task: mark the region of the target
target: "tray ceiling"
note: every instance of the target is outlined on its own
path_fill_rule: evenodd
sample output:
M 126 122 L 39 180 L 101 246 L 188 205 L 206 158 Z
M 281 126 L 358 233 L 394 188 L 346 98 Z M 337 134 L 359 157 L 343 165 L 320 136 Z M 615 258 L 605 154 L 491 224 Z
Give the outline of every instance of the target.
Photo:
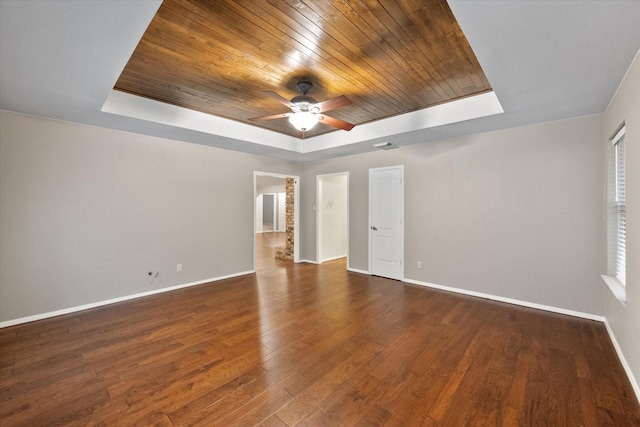
M 295 130 L 286 119 L 249 123 L 251 117 L 288 112 L 287 108 L 265 95 L 262 91 L 274 91 L 288 99 L 298 95 L 296 82 L 308 79 L 315 85 L 309 95 L 320 101 L 342 95 L 348 96 L 354 103 L 332 111 L 327 115 L 358 125 L 422 109 L 491 90 L 487 79 L 445 0 L 347 1 L 300 1 L 164 0 L 115 85 L 116 90 L 295 136 Z M 320 123 L 304 136 L 314 136 L 336 130 Z
M 570 2 L 485 0 L 481 1 L 447 0 L 450 7 L 491 83 L 492 91 L 358 126 L 349 132 L 337 131 L 303 140 L 248 124 L 244 121 L 235 121 L 112 89 L 162 3 L 158 0 L 132 1 L 110 0 L 93 1 L 59 0 L 0 0 L 0 109 L 49 118 L 294 161 L 309 162 L 373 151 L 373 144 L 387 141 L 398 147 L 496 130 L 603 113 L 640 48 L 640 1 L 606 1 Z M 494 96 L 504 112 L 488 112 L 480 105 L 483 114 L 451 114 L 455 106 Z M 334 111 L 337 116 L 361 105 L 355 98 L 354 104 Z M 293 95 L 293 88 L 274 88 L 281 95 Z M 272 108 L 286 108 L 275 102 L 261 113 L 273 113 Z M 116 97 L 122 102 L 109 102 Z

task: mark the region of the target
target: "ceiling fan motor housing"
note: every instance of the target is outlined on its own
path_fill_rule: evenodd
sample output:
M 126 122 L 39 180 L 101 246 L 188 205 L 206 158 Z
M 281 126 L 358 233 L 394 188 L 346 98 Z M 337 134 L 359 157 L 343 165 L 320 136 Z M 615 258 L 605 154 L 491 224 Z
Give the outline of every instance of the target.
M 312 83 L 308 81 L 301 81 L 297 83 L 297 86 L 300 91 L 303 95 L 307 95 L 307 94 L 311 89 L 313 87 L 313 83 Z
M 291 99 L 292 106 L 291 107 L 294 112 L 298 112 L 311 111 L 317 102 L 314 98 L 304 95 L 300 95 Z
M 306 81 L 301 81 L 296 84 L 298 88 L 302 94 L 294 97 L 290 102 L 294 105 L 291 107 L 294 112 L 313 112 L 312 109 L 317 102 L 314 98 L 306 95 L 311 89 L 313 87 L 313 83 Z

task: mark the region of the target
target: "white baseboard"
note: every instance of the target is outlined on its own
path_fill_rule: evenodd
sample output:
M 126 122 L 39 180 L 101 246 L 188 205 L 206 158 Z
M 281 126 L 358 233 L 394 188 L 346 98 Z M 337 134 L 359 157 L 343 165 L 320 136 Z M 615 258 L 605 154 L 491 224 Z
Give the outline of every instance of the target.
M 640 403 L 640 386 L 633 373 L 625 358 L 623 353 L 611 328 L 608 322 L 605 317 L 604 324 L 615 349 L 619 359 L 625 371 L 635 393 L 637 399 Z
M 365 270 L 355 269 L 356 268 L 347 267 L 347 270 L 351 272 L 362 274 L 370 275 L 370 272 Z
M 424 282 L 411 279 L 404 279 L 405 282 L 417 285 L 468 295 L 522 306 L 537 309 L 548 311 L 601 322 L 604 324 L 615 349 L 619 359 L 631 384 L 637 399 L 640 403 L 640 387 L 630 367 L 627 362 L 614 334 L 607 320 L 604 316 L 600 316 L 587 313 L 570 310 L 519 300 L 508 298 L 472 291 Z
M 111 304 L 134 299 L 189 287 L 226 279 L 255 273 L 255 270 L 241 272 L 202 280 L 174 286 L 116 298 L 64 309 L 54 311 L 25 317 L 6 321 L 0 322 L 0 328 L 2 328 L 49 318 L 72 313 Z
M 318 264 L 318 262 L 314 260 L 311 260 L 303 259 L 298 262 L 303 263 L 307 263 L 314 264 Z
M 408 283 L 466 295 L 537 309 L 603 322 L 634 391 L 637 398 L 640 402 L 640 386 L 626 360 L 614 334 L 606 318 L 601 316 L 534 303 L 477 292 L 410 279 L 405 279 L 404 282 Z M 255 273 L 255 270 L 241 272 L 202 280 L 174 286 L 87 304 L 26 317 L 0 322 L 0 328 L 2 328 L 72 313 L 111 304 L 143 297 L 231 278 Z M 347 267 L 348 271 L 356 273 L 370 275 L 368 271 Z M 299 261 L 317 264 L 317 261 L 305 260 Z
M 605 322 L 605 318 L 602 316 L 571 310 L 545 305 L 525 301 L 502 297 L 494 295 L 446 286 L 438 285 L 426 282 L 419 281 L 411 279 L 405 279 L 404 282 L 413 284 L 452 292 L 477 297 L 512 304 L 567 315 L 601 322 Z
M 342 255 L 328 258 L 324 259 L 319 263 L 322 263 L 327 262 L 347 257 L 346 253 L 345 255 Z

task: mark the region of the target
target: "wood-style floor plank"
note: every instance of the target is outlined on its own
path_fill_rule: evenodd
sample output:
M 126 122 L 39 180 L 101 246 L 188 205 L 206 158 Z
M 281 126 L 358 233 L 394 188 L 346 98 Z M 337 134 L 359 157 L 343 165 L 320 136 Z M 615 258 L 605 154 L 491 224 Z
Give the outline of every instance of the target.
M 0 426 L 102 425 L 213 426 L 461 426 L 465 425 L 526 426 L 640 426 L 640 407 L 602 323 L 404 284 L 396 281 L 347 272 L 343 259 L 317 266 L 274 259 L 274 247 L 283 244 L 283 233 L 263 233 L 258 236 L 258 273 L 116 304 L 0 330 Z

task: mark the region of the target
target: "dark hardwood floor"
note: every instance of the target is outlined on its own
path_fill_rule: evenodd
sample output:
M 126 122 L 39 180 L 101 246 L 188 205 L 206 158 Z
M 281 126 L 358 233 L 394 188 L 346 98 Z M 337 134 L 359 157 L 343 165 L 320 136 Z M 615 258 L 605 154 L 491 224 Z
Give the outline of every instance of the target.
M 408 285 L 395 281 L 347 272 L 343 259 L 317 266 L 273 259 L 272 253 L 281 236 L 266 232 L 259 236 L 258 273 L 8 328 L 0 329 L 0 426 L 106 425 L 301 426 L 411 425 L 438 426 L 640 426 L 640 408 L 602 323 Z

